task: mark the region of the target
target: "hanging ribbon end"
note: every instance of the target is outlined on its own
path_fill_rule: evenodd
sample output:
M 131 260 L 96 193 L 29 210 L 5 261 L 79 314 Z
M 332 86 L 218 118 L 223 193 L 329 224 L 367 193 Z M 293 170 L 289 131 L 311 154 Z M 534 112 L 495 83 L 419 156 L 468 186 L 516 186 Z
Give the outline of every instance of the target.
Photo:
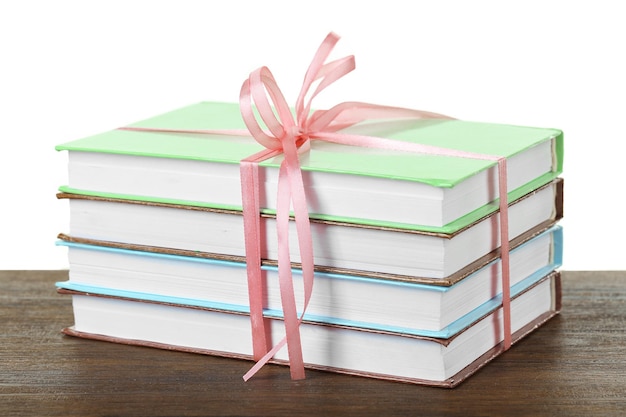
M 291 368 L 291 379 L 294 381 L 302 380 L 306 379 L 305 371 L 304 368 L 300 368 L 294 369 L 293 365 Z
M 245 382 L 246 382 L 255 374 L 250 371 L 246 373 L 242 378 L 244 381 Z

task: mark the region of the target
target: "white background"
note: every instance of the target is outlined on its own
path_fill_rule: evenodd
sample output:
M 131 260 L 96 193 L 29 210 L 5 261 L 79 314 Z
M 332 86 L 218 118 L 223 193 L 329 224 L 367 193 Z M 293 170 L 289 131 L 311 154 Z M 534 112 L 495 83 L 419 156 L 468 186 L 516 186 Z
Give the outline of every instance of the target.
M 332 57 L 356 54 L 357 69 L 318 99 L 315 106 L 323 109 L 337 102 L 355 100 L 429 110 L 468 120 L 559 128 L 565 131 L 565 257 L 564 270 L 626 269 L 621 236 L 625 233 L 621 203 L 623 197 L 626 102 L 626 20 L 619 1 L 526 1 L 522 2 L 480 1 L 255 1 L 177 1 L 29 1 L 3 2 L 0 6 L 0 232 L 0 269 L 67 269 L 66 251 L 53 245 L 57 234 L 68 230 L 67 202 L 54 198 L 58 186 L 65 183 L 66 156 L 53 150 L 57 144 L 114 128 L 199 101 L 237 101 L 240 85 L 249 72 L 264 64 L 270 67 L 289 101 L 294 101 L 305 70 L 317 46 L 330 30 L 343 36 Z

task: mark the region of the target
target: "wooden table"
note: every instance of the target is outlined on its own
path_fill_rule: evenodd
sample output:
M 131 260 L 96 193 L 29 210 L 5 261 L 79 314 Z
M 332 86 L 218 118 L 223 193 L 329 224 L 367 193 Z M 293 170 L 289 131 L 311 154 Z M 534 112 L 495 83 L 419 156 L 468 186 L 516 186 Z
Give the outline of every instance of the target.
M 61 328 L 73 324 L 70 298 L 56 294 L 53 282 L 67 279 L 67 271 L 0 271 L 0 416 L 119 416 L 266 416 L 339 415 L 408 416 L 412 415 L 479 416 L 547 415 L 554 416 L 626 416 L 626 272 L 564 272 L 563 277 L 563 312 L 454 390 L 425 387 L 308 370 L 306 381 L 290 381 L 287 367 L 269 365 L 246 384 L 240 378 L 249 368 L 251 362 L 78 339 L 62 335 Z

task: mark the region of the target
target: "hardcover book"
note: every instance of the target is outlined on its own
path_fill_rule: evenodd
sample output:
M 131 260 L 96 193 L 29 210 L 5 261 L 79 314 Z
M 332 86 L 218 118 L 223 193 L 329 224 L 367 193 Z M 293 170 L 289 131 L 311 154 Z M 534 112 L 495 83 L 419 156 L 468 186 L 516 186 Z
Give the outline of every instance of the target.
M 313 141 L 310 151 L 300 157 L 311 218 L 349 223 L 409 228 L 437 232 L 452 233 L 495 211 L 497 207 L 496 165 L 491 161 L 372 149 Z M 236 210 L 241 210 L 239 161 L 261 150 L 261 146 L 250 137 L 131 131 L 118 129 L 57 146 L 58 150 L 69 151 L 69 183 L 60 190 L 69 193 Z M 505 157 L 508 161 L 508 198 L 512 201 L 553 180 L 562 170 L 563 134 L 558 130 L 447 120 L 420 120 L 408 122 L 357 126 L 348 131 L 362 131 L 392 139 Z M 245 129 L 237 104 L 202 102 L 131 125 L 137 127 L 180 129 Z M 265 213 L 273 213 L 276 206 L 276 186 L 281 155 L 261 163 L 261 207 Z

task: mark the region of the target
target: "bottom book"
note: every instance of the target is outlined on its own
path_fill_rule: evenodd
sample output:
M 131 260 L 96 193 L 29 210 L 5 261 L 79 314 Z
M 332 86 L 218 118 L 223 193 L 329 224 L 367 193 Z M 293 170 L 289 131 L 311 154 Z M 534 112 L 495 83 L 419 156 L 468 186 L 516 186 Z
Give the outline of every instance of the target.
M 304 360 L 308 368 L 369 377 L 443 387 L 454 387 L 503 352 L 502 307 L 479 319 L 448 340 L 376 330 L 372 331 L 335 325 L 305 322 L 300 327 Z M 59 288 L 58 292 L 72 295 L 75 326 L 63 330 L 68 335 L 127 344 L 246 359 L 252 359 L 252 345 L 249 315 L 221 310 L 80 292 Z M 553 271 L 511 300 L 512 339 L 514 343 L 533 331 L 560 311 L 561 299 L 561 287 L 560 272 Z M 280 319 L 267 318 L 274 344 L 284 336 L 284 327 Z M 273 358 L 273 363 L 287 364 L 287 353 L 285 347 Z

